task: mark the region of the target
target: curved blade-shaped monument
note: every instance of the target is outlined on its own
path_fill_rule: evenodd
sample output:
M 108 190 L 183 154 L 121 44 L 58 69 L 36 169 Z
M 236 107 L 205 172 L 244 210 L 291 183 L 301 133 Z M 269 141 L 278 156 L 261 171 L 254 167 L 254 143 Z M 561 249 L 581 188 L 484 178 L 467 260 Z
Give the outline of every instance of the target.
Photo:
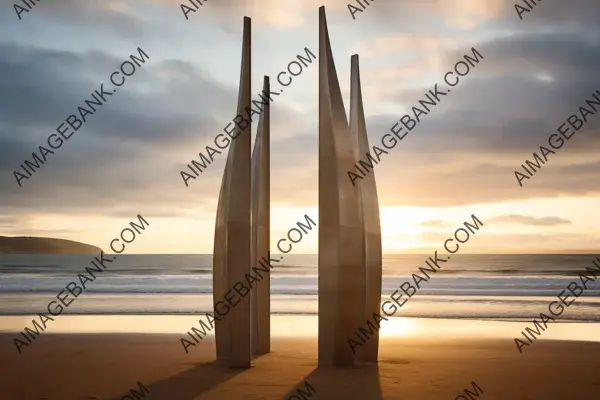
M 380 218 L 377 189 L 374 171 L 358 181 L 357 185 L 360 195 L 360 202 L 362 210 L 363 227 L 364 265 L 362 281 L 366 282 L 365 293 L 365 311 L 364 320 L 369 321 L 373 320 L 373 313 L 380 314 L 382 282 L 382 248 Z M 353 139 L 357 159 L 370 152 L 363 107 L 358 55 L 352 55 L 351 60 L 351 84 L 350 131 Z M 358 360 L 368 362 L 377 362 L 379 342 L 379 330 L 375 330 L 371 337 L 364 343 L 358 351 Z
M 324 7 L 319 7 L 319 225 L 318 288 L 319 292 L 318 305 L 318 366 L 332 366 L 345 367 L 353 365 L 354 355 L 348 341 L 358 327 L 364 324 L 365 306 L 363 272 L 363 230 L 358 189 L 348 182 L 346 171 L 351 170 L 357 161 L 354 148 L 354 142 L 351 137 L 332 54 L 329 38 Z
M 215 303 L 223 300 L 223 295 L 232 289 L 236 282 L 245 282 L 245 274 L 250 274 L 251 250 L 251 159 L 250 155 L 251 145 L 251 123 L 244 118 L 235 127 L 227 158 L 219 199 L 216 221 L 213 269 L 214 297 Z M 230 367 L 237 368 L 249 368 L 251 364 L 250 296 L 245 296 L 224 315 L 216 314 L 222 321 L 216 320 L 215 332 L 217 347 L 217 359 L 227 359 Z M 242 58 L 237 109 L 237 116 L 247 116 L 246 109 L 250 110 L 251 90 L 251 19 L 245 16 L 243 30 Z
M 252 249 L 252 258 L 251 267 L 258 266 L 261 257 L 269 260 L 270 231 L 270 107 L 267 101 L 259 117 L 258 127 L 252 157 Z M 252 324 L 252 353 L 257 355 L 270 353 L 270 273 L 263 273 L 261 280 L 252 286 L 252 304 L 251 308 Z M 269 76 L 264 76 L 263 93 L 270 93 L 270 87 Z

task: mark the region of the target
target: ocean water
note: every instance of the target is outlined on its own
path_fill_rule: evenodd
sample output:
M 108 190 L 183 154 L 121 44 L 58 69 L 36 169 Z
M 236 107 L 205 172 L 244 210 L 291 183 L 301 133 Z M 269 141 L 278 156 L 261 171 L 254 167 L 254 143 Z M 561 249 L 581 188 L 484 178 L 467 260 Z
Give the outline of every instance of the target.
M 457 318 L 530 321 L 541 312 L 547 312 L 549 304 L 574 280 L 579 281 L 577 274 L 593 266 L 594 255 L 465 255 L 456 254 L 435 273 L 430 273 L 431 277 L 396 315 L 402 317 Z M 212 294 L 211 255 L 121 255 L 91 282 L 87 282 L 87 289 L 62 314 L 193 314 L 211 311 Z M 83 271 L 93 256 L 35 255 L 0 255 L 0 315 L 24 315 L 45 312 L 48 303 L 72 280 L 78 282 L 77 274 Z M 317 310 L 317 255 L 284 255 L 280 263 L 273 263 L 274 267 L 271 271 L 271 306 L 273 314 L 294 314 L 315 315 Z M 418 269 L 430 255 L 385 255 L 383 262 L 383 301 Z M 588 283 L 588 289 L 556 320 L 566 322 L 600 322 L 600 273 L 598 279 Z

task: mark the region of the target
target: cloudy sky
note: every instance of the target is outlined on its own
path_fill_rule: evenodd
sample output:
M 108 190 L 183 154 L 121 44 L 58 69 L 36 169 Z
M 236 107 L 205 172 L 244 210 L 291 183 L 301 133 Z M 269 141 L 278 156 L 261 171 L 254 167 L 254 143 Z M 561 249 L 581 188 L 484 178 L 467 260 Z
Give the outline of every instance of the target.
M 225 158 L 224 154 L 187 188 L 179 173 L 234 116 L 239 78 L 242 18 L 252 17 L 253 93 L 259 92 L 264 74 L 275 78 L 306 46 L 318 55 L 318 7 L 325 4 L 336 67 L 348 111 L 350 56 L 359 53 L 368 132 L 373 145 L 473 46 L 485 57 L 400 144 L 383 157 L 376 171 L 386 252 L 433 251 L 474 213 L 486 226 L 465 246 L 465 252 L 543 252 L 589 250 L 597 249 L 596 212 L 600 207 L 600 118 L 592 116 L 589 123 L 549 159 L 547 164 L 520 188 L 513 173 L 600 85 L 598 73 L 600 42 L 600 10 L 594 0 L 542 2 L 520 21 L 511 2 L 499 0 L 378 0 L 353 20 L 344 1 L 336 0 L 211 0 L 186 20 L 177 1 L 57 0 L 41 2 L 19 20 L 10 1 L 0 0 L 0 235 L 46 236 L 77 240 L 105 248 L 124 226 L 141 213 L 151 226 L 127 251 L 131 253 L 203 253 L 212 251 L 215 210 Z M 272 242 L 306 214 L 317 220 L 317 151 L 318 69 L 315 61 L 274 102 L 272 108 Z M 19 188 L 12 173 L 74 110 L 140 46 L 150 58 L 40 169 Z M 316 253 L 317 234 L 311 234 L 293 249 L 298 253 Z

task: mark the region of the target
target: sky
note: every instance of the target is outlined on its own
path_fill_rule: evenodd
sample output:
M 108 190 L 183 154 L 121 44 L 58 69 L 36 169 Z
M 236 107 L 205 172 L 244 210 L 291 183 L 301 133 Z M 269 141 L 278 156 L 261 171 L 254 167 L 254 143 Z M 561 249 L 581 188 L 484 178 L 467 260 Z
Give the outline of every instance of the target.
M 337 0 L 211 0 L 185 18 L 177 1 L 56 0 L 40 2 L 19 20 L 11 1 L 0 0 L 0 235 L 56 237 L 84 242 L 104 248 L 140 213 L 150 225 L 126 250 L 132 253 L 212 253 L 216 206 L 226 157 L 224 153 L 187 187 L 179 174 L 235 116 L 239 80 L 243 16 L 252 17 L 252 93 L 259 94 L 264 74 L 274 82 L 278 73 L 307 48 L 318 55 L 318 7 L 325 5 L 334 58 L 347 113 L 350 99 L 350 56 L 359 54 L 365 114 L 370 142 L 374 144 L 463 57 L 475 47 L 484 59 L 375 167 L 385 253 L 433 252 L 474 214 L 484 225 L 463 248 L 469 253 L 527 253 L 595 251 L 600 236 L 596 231 L 595 211 L 600 208 L 600 118 L 595 116 L 520 187 L 514 173 L 583 102 L 599 87 L 598 66 L 600 59 L 600 10 L 594 0 L 551 1 L 540 3 L 520 19 L 512 2 L 497 0 L 378 0 L 352 18 L 347 3 Z M 305 67 L 271 106 L 271 236 L 273 244 L 306 215 L 318 222 L 318 60 Z M 139 47 L 150 57 L 103 106 L 19 188 L 13 173 L 79 105 L 85 101 Z M 314 230 L 293 248 L 294 253 L 317 253 L 317 234 Z

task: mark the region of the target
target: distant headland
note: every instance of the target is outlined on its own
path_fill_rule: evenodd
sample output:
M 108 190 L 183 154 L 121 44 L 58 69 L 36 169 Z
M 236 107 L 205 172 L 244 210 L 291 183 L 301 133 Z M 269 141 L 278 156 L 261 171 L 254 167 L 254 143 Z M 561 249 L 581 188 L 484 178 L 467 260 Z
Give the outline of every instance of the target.
M 87 244 L 69 240 L 52 238 L 36 237 L 12 237 L 0 236 L 0 254 L 99 254 L 102 250 L 98 247 Z

